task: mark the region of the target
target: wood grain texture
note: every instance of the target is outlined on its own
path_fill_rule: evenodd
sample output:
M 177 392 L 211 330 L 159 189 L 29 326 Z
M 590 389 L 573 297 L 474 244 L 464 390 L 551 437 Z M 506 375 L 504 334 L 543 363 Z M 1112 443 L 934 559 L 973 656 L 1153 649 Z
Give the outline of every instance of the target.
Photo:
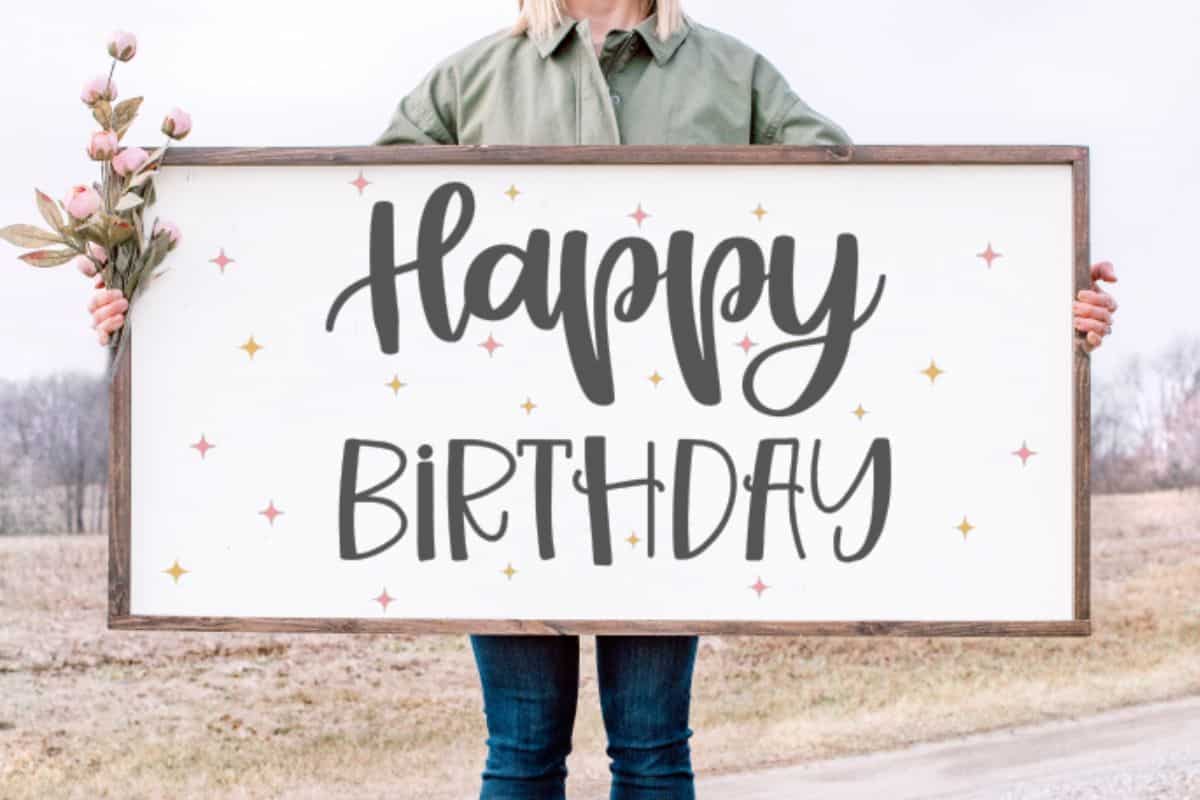
M 1074 615 L 1076 619 L 1090 620 L 1090 467 L 1091 463 L 1090 402 L 1091 395 L 1090 356 L 1084 346 L 1085 334 L 1073 331 L 1074 343 L 1074 384 L 1075 425 L 1074 436 L 1075 476 L 1074 519 L 1075 523 L 1074 552 Z M 1089 154 L 1086 148 L 1072 166 L 1073 185 L 1074 269 L 1075 291 L 1091 288 L 1090 265 L 1090 243 Z
M 132 413 L 131 360 L 132 342 L 126 331 L 127 341 L 114 367 L 110 392 L 110 411 L 109 470 L 108 612 L 110 623 L 117 617 L 127 617 L 130 612 L 130 596 L 131 470 L 130 454 Z
M 429 634 L 497 633 L 537 635 L 635 634 L 640 635 L 718 634 L 929 637 L 934 636 L 976 637 L 985 636 L 1085 636 L 1090 634 L 1090 622 L 1085 620 L 984 622 L 968 621 L 835 621 L 775 622 L 753 621 L 680 621 L 456 619 L 278 618 L 141 616 L 112 617 L 110 627 L 116 629 L 299 633 L 384 633 Z
M 868 146 L 810 147 L 786 146 L 571 146 L 547 147 L 503 146 L 385 146 L 326 148 L 285 147 L 249 148 L 211 148 L 171 147 L 166 154 L 163 166 L 302 166 L 418 164 L 709 164 L 713 165 L 806 164 L 1073 164 L 1086 157 L 1086 148 L 1070 146 L 990 146 L 966 145 L 908 146 Z
M 425 619 L 198 617 L 134 615 L 130 613 L 130 509 L 131 361 L 132 335 L 115 372 L 112 387 L 112 428 L 110 454 L 109 627 L 120 630 L 164 630 L 310 633 L 396 633 L 640 634 L 645 635 L 716 634 L 856 636 L 1090 636 L 1090 360 L 1080 337 L 1072 331 L 1074 362 L 1075 445 L 1073 619 L 1058 621 L 840 621 L 818 622 L 590 620 Z M 832 164 L 1070 165 L 1073 181 L 1074 282 L 1077 290 L 1090 286 L 1088 149 L 1084 147 L 1066 146 L 936 146 L 762 147 L 664 147 L 598 146 L 538 148 L 517 146 L 467 147 L 227 148 L 170 148 L 163 166 L 318 166 L 416 164 L 692 164 L 725 165 Z

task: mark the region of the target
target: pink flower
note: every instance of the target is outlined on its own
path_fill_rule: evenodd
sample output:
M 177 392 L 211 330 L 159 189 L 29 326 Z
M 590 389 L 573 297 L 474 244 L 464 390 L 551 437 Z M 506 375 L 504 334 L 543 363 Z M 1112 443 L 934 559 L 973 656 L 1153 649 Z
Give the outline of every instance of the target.
M 97 76 L 85 84 L 81 93 L 81 99 L 86 105 L 91 106 L 102 100 L 114 100 L 118 95 L 116 83 L 106 76 Z
M 137 40 L 134 34 L 119 30 L 111 33 L 108 38 L 107 49 L 108 54 L 119 61 L 127 62 L 133 58 L 137 50 Z
M 164 119 L 161 130 L 167 136 L 177 140 L 181 140 L 185 138 L 192 128 L 192 119 L 188 113 L 176 107 L 169 112 Z
M 93 133 L 87 148 L 87 152 L 90 158 L 96 161 L 107 161 L 115 155 L 119 147 L 118 136 L 112 131 L 104 130 Z
M 152 231 L 152 237 L 162 234 L 168 235 L 170 244 L 169 249 L 173 249 L 177 246 L 181 239 L 181 232 L 179 228 L 175 223 L 169 221 L 161 220 L 155 222 Z
M 71 188 L 64 200 L 64 206 L 70 216 L 78 220 L 86 219 L 96 212 L 101 206 L 101 197 L 92 187 L 84 185 L 77 185 Z
M 94 261 L 104 265 L 108 262 L 108 253 L 104 247 L 93 242 L 88 242 L 87 247 L 88 253 Z
M 82 274 L 87 277 L 94 277 L 98 272 L 96 264 L 89 258 L 85 255 L 77 255 L 70 261 L 78 270 Z
M 112 159 L 112 166 L 117 175 L 127 176 L 136 172 L 142 168 L 150 157 L 144 149 L 137 147 L 130 147 L 121 151 L 117 156 Z

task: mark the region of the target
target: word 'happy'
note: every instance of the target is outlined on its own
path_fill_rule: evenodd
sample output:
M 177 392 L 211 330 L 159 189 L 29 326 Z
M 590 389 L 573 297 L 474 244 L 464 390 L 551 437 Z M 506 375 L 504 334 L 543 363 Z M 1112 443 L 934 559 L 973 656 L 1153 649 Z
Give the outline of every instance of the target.
M 765 295 L 775 327 L 792 339 L 766 348 L 748 363 L 742 379 L 743 394 L 752 408 L 768 416 L 796 415 L 818 402 L 829 391 L 847 359 L 852 334 L 872 316 L 882 295 L 886 277 L 881 275 L 866 309 L 857 316 L 858 244 L 853 234 L 840 234 L 826 291 L 807 319 L 796 313 L 795 239 L 786 235 L 774 238 L 768 258 L 755 240 L 735 235 L 715 245 L 698 274 L 694 262 L 695 234 L 679 229 L 670 236 L 663 268 L 653 244 L 638 236 L 615 240 L 601 256 L 590 292 L 587 282 L 588 233 L 570 229 L 562 238 L 558 297 L 549 297 L 551 233 L 544 229 L 532 229 L 524 246 L 504 243 L 487 246 L 473 258 L 465 274 L 463 307 L 456 316 L 447 305 L 445 259 L 467 234 L 475 215 L 475 197 L 467 185 L 452 181 L 435 189 L 427 200 L 417 230 L 415 260 L 396 266 L 394 208 L 390 202 L 375 202 L 371 215 L 368 275 L 350 284 L 335 299 L 326 318 L 326 330 L 331 332 L 345 303 L 363 288 L 369 288 L 372 313 L 381 351 L 392 356 L 399 351 L 398 276 L 416 272 L 419 295 L 429 329 L 441 340 L 454 343 L 463 337 L 472 318 L 501 322 L 523 309 L 534 326 L 544 331 L 562 327 L 575 376 L 586 397 L 596 405 L 612 405 L 615 395 L 609 336 L 610 315 L 619 322 L 633 322 L 645 315 L 663 285 L 675 357 L 690 395 L 704 406 L 721 403 L 714 316 L 733 323 L 747 319 Z M 809 379 L 791 401 L 774 407 L 763 401 L 756 390 L 756 377 L 764 364 L 780 353 L 813 345 L 822 348 Z M 507 258 L 520 262 L 520 272 L 498 302 L 492 302 L 493 276 Z M 632 266 L 632 280 L 609 302 L 613 272 L 627 256 Z M 736 256 L 736 285 L 717 300 L 716 288 L 719 273 Z M 457 198 L 460 212 L 446 234 L 450 203 Z

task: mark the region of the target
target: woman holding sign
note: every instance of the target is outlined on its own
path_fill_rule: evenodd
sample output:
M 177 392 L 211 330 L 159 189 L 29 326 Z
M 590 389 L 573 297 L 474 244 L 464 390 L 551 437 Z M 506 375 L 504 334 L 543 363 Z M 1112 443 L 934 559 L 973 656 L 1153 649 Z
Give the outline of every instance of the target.
M 790 144 L 836 146 L 850 143 L 843 130 L 805 105 L 768 61 L 735 39 L 684 18 L 677 0 L 523 0 L 515 28 L 484 38 L 442 62 L 401 102 L 377 144 L 662 145 Z M 481 798 L 563 798 L 579 682 L 579 639 L 573 636 L 476 635 L 471 639 L 481 681 L 489 735 Z M 694 797 L 688 727 L 692 672 L 698 645 L 695 636 L 597 636 L 596 651 L 600 697 L 613 778 L 611 797 L 674 800 Z M 1116 280 L 1111 264 L 1103 263 L 1092 268 L 1093 287 L 1074 299 L 1075 326 L 1088 349 L 1096 348 L 1110 329 L 1117 303 L 1094 282 Z M 128 301 L 99 285 L 88 307 L 102 343 L 123 324 Z

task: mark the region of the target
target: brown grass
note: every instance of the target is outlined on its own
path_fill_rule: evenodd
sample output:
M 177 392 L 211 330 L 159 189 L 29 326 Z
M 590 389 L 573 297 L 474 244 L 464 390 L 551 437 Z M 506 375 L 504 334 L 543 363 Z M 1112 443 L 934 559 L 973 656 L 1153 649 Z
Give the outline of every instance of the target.
M 99 537 L 0 537 L 0 797 L 459 798 L 474 794 L 484 751 L 479 692 L 466 637 L 222 635 L 108 632 L 104 626 L 105 545 Z M 697 670 L 694 706 L 694 758 L 699 771 L 710 774 L 903 745 L 912 742 L 1200 692 L 1200 491 L 1097 497 L 1094 502 L 1094 636 L 1077 640 L 980 639 L 974 640 L 704 638 Z M 607 774 L 590 647 L 586 639 L 582 698 L 571 765 L 573 796 L 602 796 Z

